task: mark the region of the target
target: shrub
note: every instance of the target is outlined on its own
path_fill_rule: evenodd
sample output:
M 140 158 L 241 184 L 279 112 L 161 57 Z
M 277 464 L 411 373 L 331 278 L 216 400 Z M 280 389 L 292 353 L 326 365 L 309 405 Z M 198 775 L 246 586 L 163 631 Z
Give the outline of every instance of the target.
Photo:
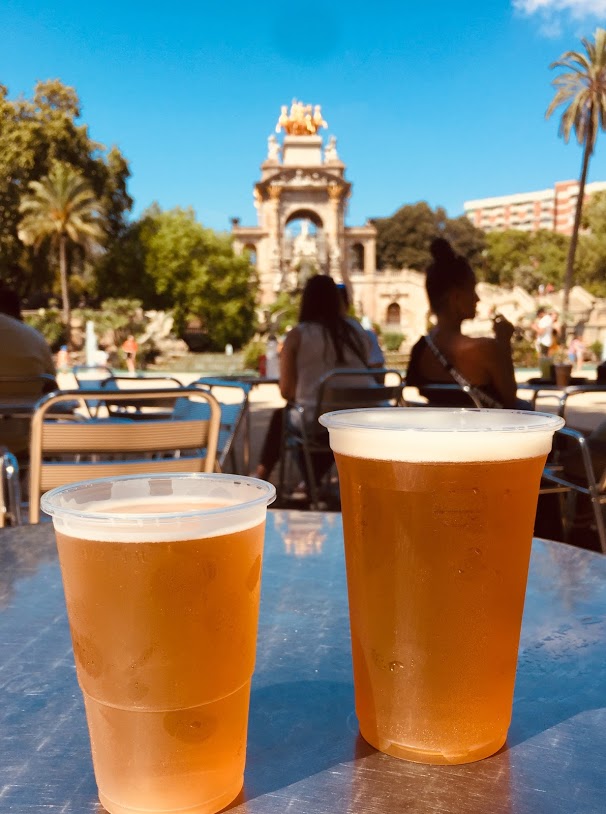
M 80 317 L 85 325 L 87 320 L 92 320 L 98 336 L 102 336 L 109 331 L 113 331 L 114 344 L 119 348 L 129 334 L 139 335 L 145 330 L 145 320 L 141 306 L 141 301 L 136 299 L 116 298 L 114 299 L 106 299 L 99 310 L 85 309 L 74 309 L 74 316 Z
M 257 372 L 260 358 L 266 353 L 266 342 L 257 338 L 250 341 L 243 349 L 243 362 L 245 369 L 256 370 Z
M 538 354 L 533 341 L 523 336 L 519 337 L 515 336 L 512 345 L 512 356 L 514 367 L 521 367 L 532 368 L 538 366 Z
M 602 358 L 603 348 L 603 343 L 599 340 L 595 340 L 589 347 L 589 349 L 594 356 L 595 360 L 599 362 Z
M 381 338 L 386 351 L 391 352 L 397 352 L 405 338 L 405 335 L 399 332 L 384 332 Z
M 24 322 L 41 332 L 52 350 L 57 350 L 64 341 L 65 333 L 60 311 L 54 308 L 49 308 L 45 309 L 41 309 L 37 312 L 24 314 Z

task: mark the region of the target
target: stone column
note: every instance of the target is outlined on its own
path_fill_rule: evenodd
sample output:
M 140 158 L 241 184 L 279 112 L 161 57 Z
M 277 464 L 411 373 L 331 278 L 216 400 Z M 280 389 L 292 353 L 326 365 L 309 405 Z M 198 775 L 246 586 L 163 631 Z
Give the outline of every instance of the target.
M 330 183 L 327 188 L 330 203 L 328 223 L 325 226 L 329 257 L 329 269 L 331 276 L 338 281 L 343 277 L 342 271 L 343 267 L 343 249 L 341 235 L 340 211 L 343 188 L 338 184 Z
M 269 199 L 268 204 L 268 220 L 267 227 L 270 235 L 269 240 L 269 264 L 271 273 L 272 287 L 274 291 L 280 291 L 282 287 L 282 272 L 280 214 L 280 200 L 282 191 L 282 187 L 275 185 L 270 185 L 268 188 Z

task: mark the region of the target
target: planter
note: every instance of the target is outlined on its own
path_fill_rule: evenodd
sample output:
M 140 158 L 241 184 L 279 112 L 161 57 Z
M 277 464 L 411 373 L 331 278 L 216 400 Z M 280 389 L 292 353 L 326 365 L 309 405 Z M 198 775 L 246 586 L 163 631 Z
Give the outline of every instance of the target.
M 552 361 L 549 357 L 545 356 L 541 356 L 539 359 L 539 364 L 540 378 L 547 380 L 552 378 Z
M 566 387 L 569 385 L 572 372 L 572 364 L 554 364 L 555 382 L 558 387 Z

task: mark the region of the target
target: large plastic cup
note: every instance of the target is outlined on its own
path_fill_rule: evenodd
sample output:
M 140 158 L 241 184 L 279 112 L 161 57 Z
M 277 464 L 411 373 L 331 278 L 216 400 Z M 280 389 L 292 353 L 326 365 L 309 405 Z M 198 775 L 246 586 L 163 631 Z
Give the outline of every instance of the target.
M 374 747 L 391 755 L 418 762 L 443 764 L 471 762 L 492 755 L 504 744 L 510 721 L 520 631 L 534 520 L 541 474 L 554 433 L 564 422 L 555 416 L 522 411 L 377 408 L 331 412 L 319 418 L 329 433 L 339 472 L 343 517 L 356 705 L 361 734 Z
M 147 812 L 213 814 L 235 799 L 243 784 L 250 685 L 254 667 L 266 507 L 276 497 L 273 485 L 256 479 L 217 474 L 112 477 L 53 489 L 42 497 L 42 509 L 53 517 L 78 677 L 84 700 L 100 801 L 111 814 L 126 814 Z

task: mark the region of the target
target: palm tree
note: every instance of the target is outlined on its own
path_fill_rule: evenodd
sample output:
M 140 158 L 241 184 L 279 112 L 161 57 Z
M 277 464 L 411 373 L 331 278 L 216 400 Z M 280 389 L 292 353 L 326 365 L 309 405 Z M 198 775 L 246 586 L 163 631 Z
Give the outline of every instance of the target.
M 46 176 L 39 181 L 29 182 L 30 192 L 23 196 L 19 209 L 22 214 L 18 235 L 22 242 L 37 249 L 48 239 L 58 253 L 63 308 L 62 315 L 69 342 L 71 315 L 68 285 L 68 263 L 67 248 L 68 242 L 81 246 L 88 251 L 99 244 L 105 234 L 101 224 L 103 212 L 88 181 L 71 165 L 56 160 Z
M 566 71 L 558 75 L 552 83 L 556 89 L 556 93 L 546 113 L 547 119 L 559 105 L 566 105 L 561 117 L 559 131 L 567 144 L 572 130 L 574 130 L 578 143 L 583 145 L 583 160 L 573 226 L 567 259 L 564 286 L 562 328 L 566 331 L 566 318 L 568 313 L 570 290 L 572 286 L 574 263 L 578 240 L 589 160 L 594 150 L 599 128 L 606 129 L 606 30 L 597 27 L 593 42 L 583 38 L 581 41 L 586 53 L 571 51 L 566 52 L 559 60 L 551 64 L 550 68 L 561 68 Z

